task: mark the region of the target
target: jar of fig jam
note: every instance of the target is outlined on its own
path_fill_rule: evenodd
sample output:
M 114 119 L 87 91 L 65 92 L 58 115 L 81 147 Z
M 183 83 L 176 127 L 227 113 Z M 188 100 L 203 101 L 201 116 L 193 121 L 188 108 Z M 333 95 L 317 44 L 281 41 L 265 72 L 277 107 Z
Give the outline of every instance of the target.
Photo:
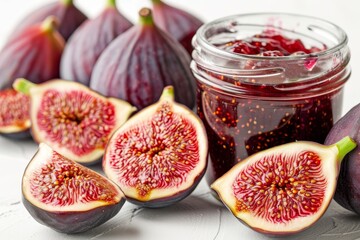
M 344 85 L 351 73 L 349 64 L 350 52 L 347 43 L 348 39 L 344 31 L 334 24 L 317 18 L 299 15 L 275 13 L 261 13 L 232 16 L 217 20 L 204 25 L 198 31 L 193 40 L 194 50 L 191 66 L 193 73 L 197 80 L 197 112 L 205 124 L 209 141 L 209 167 L 207 177 L 209 184 L 222 175 L 238 162 L 250 155 L 262 150 L 285 143 L 301 140 L 307 140 L 323 143 L 327 134 L 333 125 L 341 116 Z

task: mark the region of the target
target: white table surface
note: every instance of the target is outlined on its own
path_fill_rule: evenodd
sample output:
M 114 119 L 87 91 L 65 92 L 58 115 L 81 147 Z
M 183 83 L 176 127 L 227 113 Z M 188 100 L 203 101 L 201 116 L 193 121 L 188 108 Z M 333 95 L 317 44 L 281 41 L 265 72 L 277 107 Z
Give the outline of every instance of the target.
M 199 240 L 220 239 L 232 240 L 247 239 L 272 239 L 257 233 L 246 227 L 236 220 L 229 211 L 213 198 L 204 180 L 191 195 L 181 202 L 166 208 L 158 209 L 143 209 L 126 202 L 119 213 L 111 220 L 99 227 L 82 234 L 72 235 L 60 234 L 38 223 L 28 214 L 21 201 L 21 178 L 25 167 L 37 149 L 37 145 L 30 140 L 24 141 L 15 141 L 0 137 L 0 240 L 15 239 L 108 239 L 173 239 L 195 239 Z M 316 16 L 329 20 L 344 28 L 349 37 L 349 43 L 352 53 L 351 63 L 353 71 L 352 76 L 345 88 L 344 107 L 344 113 L 360 101 L 360 0 L 304 0 L 300 1 L 282 0 L 241 0 L 184 0 L 180 1 L 168 0 L 168 2 L 188 10 L 196 14 L 205 21 L 232 14 L 269 11 L 298 13 Z M 337 239 L 351 240 L 360 239 L 360 217 L 345 210 L 333 202 L 323 217 L 311 228 L 299 234 L 283 239 L 322 239 L 326 240 Z M 28 11 L 47 2 L 46 0 L 13 0 L 9 1 L 0 1 L 0 47 L 14 25 Z M 149 0 L 118 0 L 119 7 L 132 21 L 136 21 L 138 9 L 144 6 L 150 6 Z M 76 4 L 90 16 L 94 16 L 101 10 L 104 0 L 77 0 Z M 100 171 L 100 167 L 95 168 Z

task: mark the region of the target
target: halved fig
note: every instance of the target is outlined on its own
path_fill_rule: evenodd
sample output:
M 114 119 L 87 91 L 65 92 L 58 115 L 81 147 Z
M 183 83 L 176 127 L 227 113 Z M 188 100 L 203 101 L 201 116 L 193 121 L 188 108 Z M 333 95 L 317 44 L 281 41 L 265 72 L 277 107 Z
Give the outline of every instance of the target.
M 29 129 L 31 124 L 30 123 L 29 111 L 30 105 L 30 100 L 28 96 L 24 94 L 18 92 L 13 89 L 6 89 L 4 90 L 0 90 L 0 134 L 10 137 L 15 138 L 25 138 L 30 137 Z
M 123 194 L 119 188 L 109 180 L 92 170 L 64 157 L 51 149 L 48 145 L 41 143 L 37 152 L 29 163 L 23 175 L 22 184 L 22 188 L 23 204 L 35 220 L 57 231 L 67 233 L 77 233 L 86 231 L 104 223 L 116 215 L 120 210 L 125 201 Z
M 26 94 L 30 95 L 30 118 L 32 123 L 31 132 L 35 141 L 46 143 L 58 152 L 67 158 L 83 164 L 92 164 L 100 160 L 110 135 L 120 126 L 121 126 L 136 109 L 128 103 L 118 99 L 110 98 L 106 98 L 91 90 L 87 87 L 79 83 L 62 80 L 52 80 L 42 84 L 36 85 L 24 79 L 17 79 L 14 84 L 15 89 Z
M 182 46 L 177 41 L 157 27 L 153 20 L 151 9 L 144 8 L 139 11 L 139 23 L 120 35 L 106 47 L 96 63 L 90 81 L 90 87 L 99 92 L 105 96 L 116 97 L 124 100 L 141 109 L 154 103 L 159 99 L 162 89 L 168 85 L 173 85 L 176 92 L 176 100 L 190 108 L 194 107 L 195 101 L 195 81 L 190 69 L 190 57 Z
M 88 86 L 93 68 L 99 56 L 108 44 L 119 35 L 132 26 L 132 23 L 123 16 L 117 9 L 115 0 L 106 0 L 107 4 L 105 8 L 100 15 L 93 19 L 90 19 L 84 22 L 74 33 L 67 43 L 61 60 L 61 77 L 64 79 L 80 82 Z
M 167 86 L 164 90 L 159 101 L 139 112 L 117 130 L 111 138 L 106 148 L 103 160 L 103 168 L 106 175 L 120 187 L 129 201 L 145 207 L 163 207 L 174 203 L 183 199 L 193 191 L 203 176 L 207 165 L 207 158 L 208 144 L 205 130 L 201 120 L 188 108 L 174 101 L 174 90 L 172 86 Z
M 161 29 L 168 33 L 181 43 L 182 45 L 188 52 L 191 55 L 193 49 L 192 44 L 192 39 L 195 34 L 197 30 L 203 23 L 203 22 L 193 15 L 185 11 L 165 3 L 161 0 L 151 0 L 153 4 L 154 18 L 155 21 Z
M 11 87 L 16 78 L 26 78 L 35 83 L 40 83 L 55 78 L 59 77 L 60 60 L 64 47 L 64 40 L 57 31 L 57 20 L 53 17 L 49 17 L 40 24 L 28 28 L 23 31 L 15 38 L 5 44 L 0 53 L 0 89 L 12 88 Z
M 334 145 L 326 146 L 313 142 L 301 141 L 280 145 L 254 154 L 240 162 L 212 184 L 211 188 L 215 190 L 226 207 L 241 221 L 256 231 L 272 235 L 289 235 L 303 230 L 309 227 L 321 217 L 328 207 L 334 194 L 341 161 L 346 154 L 356 147 L 356 143 L 349 137 L 345 137 Z
M 20 32 L 29 27 L 37 24 L 45 20 L 48 16 L 53 16 L 57 18 L 59 22 L 59 32 L 66 41 L 71 35 L 87 18 L 85 14 L 74 5 L 73 0 L 57 0 L 32 11 L 28 15 L 23 18 L 15 28 L 14 32 L 10 35 L 10 39 L 17 37 Z

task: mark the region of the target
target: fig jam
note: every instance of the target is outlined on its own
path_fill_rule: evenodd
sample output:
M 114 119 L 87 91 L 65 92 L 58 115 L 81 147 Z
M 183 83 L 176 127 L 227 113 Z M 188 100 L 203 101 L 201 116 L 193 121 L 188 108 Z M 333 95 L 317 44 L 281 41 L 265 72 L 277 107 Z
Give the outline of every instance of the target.
M 343 86 L 351 73 L 348 64 L 350 57 L 346 35 L 340 28 L 325 21 L 297 15 L 287 15 L 275 14 L 276 19 L 281 19 L 281 24 L 273 23 L 269 28 L 268 19 L 273 19 L 272 14 L 241 15 L 212 22 L 200 28 L 194 40 L 195 49 L 191 66 L 197 81 L 197 113 L 203 121 L 206 128 L 209 141 L 209 166 L 207 177 L 210 184 L 225 173 L 234 165 L 248 156 L 268 148 L 294 141 L 305 140 L 323 143 L 328 132 L 341 115 L 343 92 Z M 316 32 L 310 31 L 310 23 L 312 28 L 318 27 Z M 332 38 L 335 33 L 337 41 Z

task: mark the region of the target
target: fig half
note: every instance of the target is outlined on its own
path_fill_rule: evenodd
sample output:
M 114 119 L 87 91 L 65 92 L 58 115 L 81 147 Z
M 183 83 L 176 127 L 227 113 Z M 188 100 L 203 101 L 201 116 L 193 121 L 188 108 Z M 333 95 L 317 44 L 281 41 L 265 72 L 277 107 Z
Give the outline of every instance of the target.
M 161 0 L 151 0 L 153 4 L 154 19 L 159 27 L 179 41 L 182 45 L 188 52 L 191 55 L 193 49 L 192 44 L 192 39 L 195 34 L 197 30 L 203 23 L 203 22 L 193 15 L 185 11 L 165 3 Z
M 29 163 L 23 175 L 22 186 L 23 204 L 35 220 L 57 231 L 67 233 L 77 233 L 86 231 L 104 223 L 116 215 L 120 210 L 125 201 L 124 197 L 120 189 L 114 183 L 97 173 L 64 157 L 51 149 L 48 145 L 41 143 L 37 152 Z
M 193 191 L 203 176 L 207 165 L 207 158 L 208 144 L 205 130 L 201 121 L 191 110 L 180 104 L 174 102 L 174 90 L 172 86 L 168 86 L 164 90 L 159 101 L 139 112 L 117 130 L 110 139 L 103 158 L 103 168 L 106 175 L 120 187 L 129 201 L 141 206 L 157 208 L 167 206 L 183 199 Z
M 18 91 L 30 95 L 30 108 L 31 132 L 35 141 L 45 143 L 67 158 L 83 164 L 92 164 L 100 160 L 110 135 L 120 126 L 121 126 L 136 109 L 128 103 L 118 99 L 110 98 L 106 98 L 91 90 L 85 86 L 79 83 L 62 80 L 52 80 L 42 84 L 36 85 L 24 79 L 17 79 L 14 84 L 14 88 Z
M 31 125 L 29 116 L 30 100 L 28 96 L 24 94 L 18 92 L 13 89 L 6 89 L 4 90 L 0 90 L 0 134 L 10 137 L 15 138 L 25 138 L 30 137 L 29 129 Z
M 331 202 L 335 189 L 341 161 L 345 155 L 356 147 L 356 143 L 349 137 L 345 137 L 334 145 L 326 146 L 313 142 L 301 141 L 280 145 L 257 153 L 250 156 L 237 164 L 221 177 L 214 182 L 211 186 L 217 193 L 222 201 L 235 217 L 258 232 L 274 235 L 289 235 L 303 230 L 309 227 L 323 215 Z
M 64 79 L 80 82 L 88 86 L 93 68 L 99 56 L 108 44 L 119 35 L 132 26 L 132 23 L 130 22 L 117 10 L 115 0 L 106 0 L 107 4 L 105 8 L 100 15 L 93 19 L 90 19 L 84 22 L 74 33 L 67 43 L 61 60 L 61 77 Z
M 346 155 L 341 165 L 339 177 L 334 198 L 335 201 L 345 208 L 360 215 L 360 149 L 358 146 L 355 150 Z M 326 145 L 332 144 L 336 142 L 343 137 L 348 135 L 355 140 L 359 147 L 360 141 L 360 104 L 357 104 L 347 113 L 339 120 L 333 126 L 325 140 Z
M 126 101 L 140 109 L 154 103 L 159 99 L 162 89 L 168 85 L 173 85 L 175 89 L 177 102 L 181 103 L 191 108 L 195 105 L 195 81 L 190 70 L 190 58 L 182 46 L 170 36 L 157 27 L 153 20 L 151 10 L 147 8 L 142 8 L 139 13 L 140 23 L 119 36 L 103 51 L 95 65 L 91 78 L 90 87 L 99 92 L 105 96 L 116 97 Z
M 20 22 L 15 28 L 14 32 L 11 34 L 9 39 L 16 37 L 25 29 L 29 27 L 37 24 L 45 20 L 48 16 L 53 16 L 57 18 L 59 23 L 59 31 L 62 37 L 66 40 L 70 37 L 75 30 L 87 19 L 86 15 L 82 12 L 73 4 L 73 0 L 57 0 L 57 1 L 50 3 L 32 11 L 20 21 Z
M 57 20 L 53 17 L 49 17 L 40 24 L 28 28 L 23 31 L 15 38 L 8 42 L 0 52 L 0 89 L 6 89 L 11 87 L 16 78 L 26 78 L 35 83 L 43 82 L 55 78 L 59 77 L 60 60 L 64 47 L 64 40 L 57 31 Z

